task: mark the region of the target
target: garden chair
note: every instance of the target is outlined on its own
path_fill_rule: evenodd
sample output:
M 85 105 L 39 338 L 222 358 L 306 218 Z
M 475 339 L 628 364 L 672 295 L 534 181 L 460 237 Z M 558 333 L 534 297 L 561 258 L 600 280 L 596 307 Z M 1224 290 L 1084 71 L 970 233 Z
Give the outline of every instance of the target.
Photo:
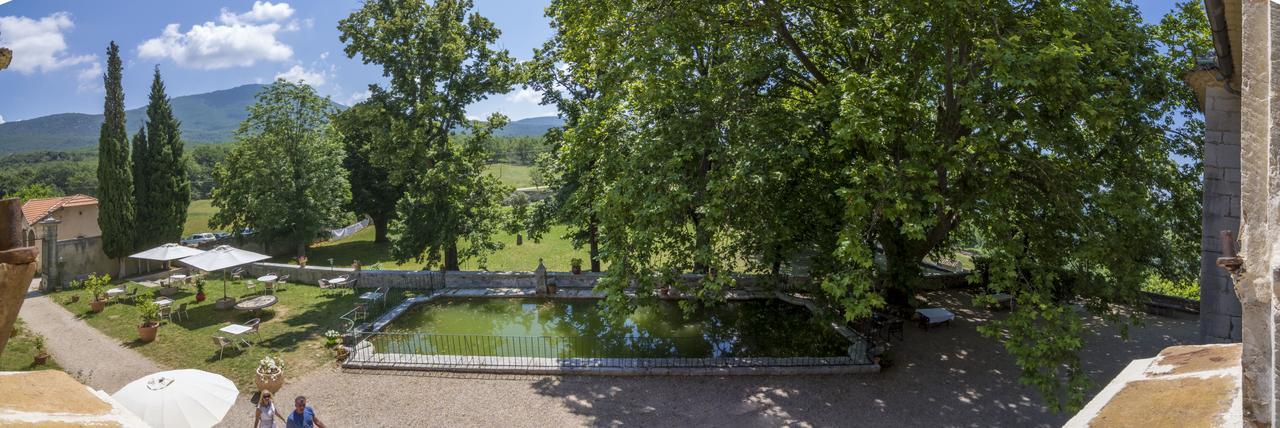
M 241 268 L 236 268 L 238 269 L 234 269 L 231 273 L 231 276 L 233 280 L 238 280 L 243 279 L 243 276 L 245 272 L 245 270 Z
M 257 339 L 257 343 L 261 341 L 259 326 L 261 322 L 259 318 L 254 318 L 249 320 L 242 325 L 244 325 L 251 328 L 250 332 L 253 332 Z
M 162 306 L 159 310 L 159 317 L 163 318 L 167 320 L 171 323 L 172 321 L 172 317 L 173 311 L 171 306 Z
M 222 358 L 225 350 L 228 346 L 232 347 L 238 350 L 240 349 L 238 344 L 231 340 L 225 337 L 221 336 L 212 336 L 213 341 L 215 345 L 219 347 L 219 359 Z
M 264 282 L 262 283 L 263 287 L 263 291 L 266 293 L 274 294 L 275 290 L 276 284 L 275 282 Z
M 252 291 L 256 286 L 256 285 L 255 281 L 251 280 L 247 280 L 246 282 L 245 280 L 246 289 L 250 291 Z
M 275 286 L 278 291 L 283 291 L 285 286 L 290 279 L 290 275 L 285 275 L 280 277 L 279 277 L 277 281 Z
M 174 314 L 180 320 L 189 319 L 188 308 L 188 303 L 181 303 L 178 308 Z

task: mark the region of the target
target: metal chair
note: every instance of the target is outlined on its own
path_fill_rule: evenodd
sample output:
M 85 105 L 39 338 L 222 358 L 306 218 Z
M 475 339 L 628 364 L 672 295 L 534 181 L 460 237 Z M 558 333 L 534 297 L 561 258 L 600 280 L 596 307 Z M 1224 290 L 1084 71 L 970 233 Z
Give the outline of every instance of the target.
M 189 318 L 188 309 L 188 303 L 182 303 L 175 312 L 174 315 L 178 317 L 179 320 L 183 320 Z
M 255 281 L 251 280 L 247 280 L 246 282 L 245 280 L 246 289 L 251 291 L 252 290 L 256 287 L 256 285 Z
M 172 317 L 173 311 L 171 306 L 162 306 L 159 310 L 159 316 L 167 320 L 171 323 L 172 321 Z
M 226 347 L 230 346 L 238 350 L 239 346 L 233 341 L 225 337 L 221 336 L 212 336 L 213 341 L 215 345 L 219 347 L 219 359 L 222 359 Z
M 276 290 L 283 291 L 286 285 L 290 278 L 290 275 L 285 275 L 278 278 L 276 282 Z
M 245 272 L 245 270 L 241 268 L 236 268 L 230 273 L 232 278 L 232 279 L 237 280 L 243 279 L 243 276 Z
M 249 320 L 242 325 L 244 325 L 251 328 L 251 330 L 256 336 L 258 341 L 261 342 L 261 337 L 259 328 L 260 322 L 261 322 L 259 318 L 254 318 Z

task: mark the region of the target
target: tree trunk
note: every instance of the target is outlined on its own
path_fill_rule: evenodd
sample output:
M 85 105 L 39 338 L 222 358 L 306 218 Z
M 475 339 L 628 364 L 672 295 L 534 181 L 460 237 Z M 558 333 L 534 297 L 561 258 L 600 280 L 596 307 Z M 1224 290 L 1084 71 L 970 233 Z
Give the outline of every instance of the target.
M 444 252 L 444 260 L 445 270 L 450 271 L 460 271 L 459 266 L 457 244 L 456 238 L 455 240 L 446 245 Z
M 884 279 L 887 292 L 885 296 L 888 304 L 896 306 L 907 306 L 917 289 L 922 276 L 922 270 L 920 264 L 925 253 L 920 251 L 921 242 L 910 240 L 900 232 L 898 226 L 890 222 L 883 222 L 880 228 L 879 241 L 884 250 L 885 262 L 885 274 Z
M 307 243 L 304 241 L 297 244 L 297 257 L 303 257 L 306 255 Z
M 517 246 L 521 246 L 523 242 L 522 235 L 521 233 L 517 233 L 516 236 L 516 244 Z
M 385 243 L 389 242 L 388 235 L 388 231 L 389 219 L 382 217 L 375 217 L 373 220 L 375 231 L 375 243 Z
M 601 271 L 601 264 L 599 259 L 598 236 L 598 230 L 596 220 L 593 214 L 590 219 L 588 230 L 589 236 L 589 255 L 591 266 L 591 271 L 597 273 Z

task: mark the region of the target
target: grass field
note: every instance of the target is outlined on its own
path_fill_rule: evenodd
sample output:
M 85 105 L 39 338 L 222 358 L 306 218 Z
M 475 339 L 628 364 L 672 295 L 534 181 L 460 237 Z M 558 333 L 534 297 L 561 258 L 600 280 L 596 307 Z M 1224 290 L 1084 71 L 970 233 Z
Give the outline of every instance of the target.
M 140 317 L 136 305 L 130 302 L 112 303 L 101 313 L 94 314 L 89 311 L 88 296 L 81 288 L 53 293 L 51 297 L 89 325 L 162 364 L 174 367 L 197 367 L 227 376 L 243 388 L 252 386 L 258 361 L 265 355 L 283 358 L 287 377 L 292 378 L 334 360 L 332 351 L 325 348 L 323 333 L 330 329 L 340 330 L 339 317 L 354 307 L 356 299 L 350 290 L 322 290 L 315 286 L 293 284 L 275 293 L 280 302 L 257 315 L 234 311 L 216 311 L 212 302 L 223 295 L 222 281 L 209 281 L 206 290 L 208 299 L 200 303 L 195 302 L 194 291 L 190 288 L 179 291 L 174 297 L 174 308 L 181 304 L 188 304 L 189 318 L 172 322 L 164 321 L 154 342 L 144 343 L 137 340 Z M 239 350 L 228 348 L 224 357 L 219 359 L 218 348 L 212 341 L 213 336 L 222 334 L 218 330 L 232 322 L 241 323 L 256 316 L 261 318 L 261 340 L 253 346 Z M 230 282 L 227 289 L 229 296 L 236 299 L 262 291 L 260 286 L 250 291 L 242 283 Z M 79 302 L 67 304 L 68 297 L 77 293 L 81 296 Z M 139 295 L 147 295 L 151 290 L 143 288 Z M 248 335 L 250 343 L 257 339 Z
M 211 206 L 211 200 L 195 200 L 189 205 L 186 222 L 184 226 L 183 237 L 186 237 L 196 233 L 211 232 L 215 231 L 208 224 L 211 217 L 217 212 L 216 208 Z
M 0 371 L 20 371 L 54 369 L 61 369 L 51 356 L 43 365 L 35 365 L 33 357 L 36 353 L 36 335 L 25 328 L 24 321 L 17 319 L 14 329 L 15 335 L 11 337 L 6 346 L 4 352 L 0 357 Z
M 531 187 L 532 183 L 531 173 L 532 167 L 512 164 L 490 164 L 487 168 L 488 172 L 499 179 L 504 184 L 516 188 Z
M 504 244 L 504 248 L 489 256 L 486 268 L 491 271 L 530 271 L 536 268 L 538 259 L 542 258 L 549 271 L 569 271 L 572 257 L 584 259 L 584 269 L 589 267 L 585 261 L 588 257 L 586 249 L 575 251 L 569 241 L 561 238 L 566 230 L 564 226 L 556 226 L 537 244 L 526 238 L 523 245 L 516 246 L 514 234 L 500 233 L 495 239 Z M 313 266 L 329 266 L 331 258 L 334 266 L 349 266 L 358 259 L 364 267 L 378 264 L 385 269 L 422 269 L 423 263 L 411 261 L 403 264 L 396 263 L 391 255 L 390 244 L 374 244 L 374 229 L 369 227 L 344 240 L 327 242 L 313 246 L 308 252 L 309 264 Z M 461 268 L 466 271 L 480 269 L 476 260 L 463 262 Z M 276 261 L 289 262 L 287 256 Z

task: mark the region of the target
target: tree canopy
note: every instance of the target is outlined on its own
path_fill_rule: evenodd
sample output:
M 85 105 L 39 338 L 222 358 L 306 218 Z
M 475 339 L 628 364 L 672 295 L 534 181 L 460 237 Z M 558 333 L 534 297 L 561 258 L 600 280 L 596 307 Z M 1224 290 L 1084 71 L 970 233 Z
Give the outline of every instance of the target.
M 482 123 L 466 119 L 465 107 L 491 94 L 507 92 L 516 78 L 515 61 L 507 51 L 492 48 L 500 33 L 491 21 L 474 12 L 471 0 L 375 0 L 366 3 L 338 24 L 348 57 L 359 55 L 365 63 L 379 64 L 390 83 L 386 88 L 371 85 L 372 99 L 378 101 L 390 120 L 391 137 L 372 151 L 371 161 L 387 169 L 391 182 L 404 188 L 391 229 L 394 256 L 402 260 L 412 259 L 442 262 L 445 269 L 457 271 L 460 259 L 481 258 L 499 246 L 491 236 L 501 225 L 502 216 L 498 206 L 505 191 L 496 179 L 484 173 L 484 164 L 494 129 L 501 128 L 508 120 L 498 113 Z M 450 139 L 452 131 L 460 128 L 466 133 Z M 469 245 L 458 245 L 464 239 Z
M 296 246 L 298 256 L 305 255 L 306 246 L 328 228 L 342 225 L 345 219 L 343 207 L 351 197 L 346 170 L 342 168 L 343 147 L 329 120 L 335 109 L 329 99 L 320 97 L 310 86 L 278 80 L 258 94 L 256 103 L 249 108 L 249 115 L 236 132 L 237 141 L 227 159 L 215 169 L 215 179 L 220 185 L 214 191 L 212 205 L 220 209 L 210 220 L 210 227 L 237 230 L 248 227 L 268 242 L 283 242 Z
M 1139 284 L 1154 271 L 1176 276 L 1187 271 L 1188 242 L 1179 237 L 1190 220 L 1182 208 L 1192 176 L 1174 157 L 1185 146 L 1167 137 L 1168 95 L 1179 82 L 1160 71 L 1161 54 L 1132 4 L 1109 0 L 1024 3 L 984 0 L 893 2 L 866 0 L 723 0 L 670 5 L 648 0 L 554 0 L 548 11 L 557 34 L 544 53 L 558 71 L 548 72 L 572 101 L 558 103 L 568 122 L 549 162 L 557 193 L 573 194 L 577 186 L 592 185 L 590 193 L 558 199 L 562 208 L 593 214 L 599 222 L 602 256 L 611 268 L 601 286 L 616 297 L 633 283 L 652 287 L 655 273 L 708 272 L 691 293 L 711 299 L 720 297 L 728 272 L 810 272 L 815 294 L 856 320 L 885 305 L 906 306 L 919 285 L 922 259 L 977 246 L 985 257 L 991 292 L 1011 293 L 1018 304 L 1009 318 L 991 323 L 983 332 L 1001 338 L 1024 370 L 1022 380 L 1039 388 L 1051 405 L 1079 406 L 1088 380 L 1076 356 L 1082 347 L 1082 308 L 1112 321 L 1124 320 L 1119 304 L 1137 304 Z
M 104 78 L 104 120 L 100 131 L 97 168 L 99 213 L 97 221 L 102 232 L 104 253 L 113 258 L 123 258 L 134 251 L 135 231 L 135 199 L 129 138 L 127 134 L 123 92 L 121 80 L 123 67 L 120 59 L 118 46 L 112 41 L 107 50 L 107 72 Z

